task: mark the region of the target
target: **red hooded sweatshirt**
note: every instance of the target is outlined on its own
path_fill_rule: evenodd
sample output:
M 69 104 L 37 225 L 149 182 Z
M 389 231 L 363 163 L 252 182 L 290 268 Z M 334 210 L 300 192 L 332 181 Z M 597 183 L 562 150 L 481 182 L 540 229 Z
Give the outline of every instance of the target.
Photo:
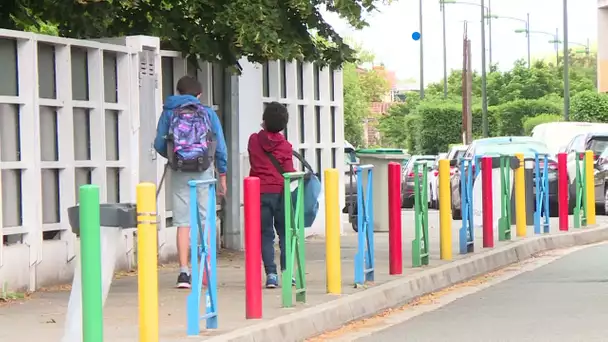
M 250 176 L 260 178 L 260 187 L 261 193 L 282 193 L 284 184 L 284 179 L 265 152 L 270 152 L 280 164 L 285 172 L 294 172 L 292 146 L 281 133 L 273 133 L 262 130 L 260 132 L 252 134 L 249 139 L 248 146 L 250 169 Z

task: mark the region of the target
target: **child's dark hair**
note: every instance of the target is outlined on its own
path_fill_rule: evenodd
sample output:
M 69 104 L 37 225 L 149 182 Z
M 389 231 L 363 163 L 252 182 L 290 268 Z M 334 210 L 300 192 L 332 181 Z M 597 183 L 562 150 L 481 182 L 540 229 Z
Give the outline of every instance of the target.
M 180 95 L 186 95 L 197 96 L 202 93 L 202 86 L 200 82 L 194 78 L 190 76 L 183 76 L 177 81 L 176 89 Z
M 263 118 L 264 125 L 266 130 L 273 133 L 277 133 L 283 131 L 286 127 L 288 122 L 289 116 L 287 109 L 284 105 L 277 102 L 272 102 L 267 105 L 263 113 Z

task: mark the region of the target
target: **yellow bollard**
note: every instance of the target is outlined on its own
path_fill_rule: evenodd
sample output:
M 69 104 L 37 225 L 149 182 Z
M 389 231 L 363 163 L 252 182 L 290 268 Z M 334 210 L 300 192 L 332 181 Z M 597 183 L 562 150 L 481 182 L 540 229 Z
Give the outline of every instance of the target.
M 526 212 L 525 182 L 524 161 L 524 157 L 523 153 L 516 153 L 515 155 L 519 161 L 519 166 L 514 172 L 515 209 L 516 221 L 516 235 L 519 237 L 524 237 L 527 235 Z
M 137 249 L 139 304 L 139 342 L 159 342 L 159 307 L 158 300 L 157 237 L 156 189 L 155 184 L 149 183 L 139 183 L 136 189 L 137 221 Z
M 326 283 L 327 293 L 334 294 L 341 294 L 341 276 L 340 243 L 340 219 L 341 213 L 339 205 L 339 201 L 338 190 L 340 177 L 337 169 L 326 169 L 324 173 L 325 203 L 325 229 L 326 251 Z
M 443 260 L 452 260 L 452 228 L 451 205 L 450 168 L 449 160 L 443 159 L 439 161 L 439 199 L 440 221 L 440 258 Z
M 587 225 L 591 225 L 596 224 L 595 196 L 594 167 L 594 152 L 588 149 L 585 153 L 585 164 L 586 172 L 585 176 L 586 182 L 586 186 L 587 212 Z

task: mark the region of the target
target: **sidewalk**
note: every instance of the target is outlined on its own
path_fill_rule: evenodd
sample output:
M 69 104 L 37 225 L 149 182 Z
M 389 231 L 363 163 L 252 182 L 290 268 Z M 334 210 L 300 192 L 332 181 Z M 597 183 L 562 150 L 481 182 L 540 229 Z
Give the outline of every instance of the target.
M 27 300 L 0 306 L 0 341 L 34 341 L 43 336 L 50 341 L 60 341 L 63 331 L 65 315 L 70 291 L 50 291 L 37 293 Z M 222 252 L 218 258 L 219 326 L 217 331 L 203 331 L 201 340 L 261 322 L 260 320 L 245 320 L 244 262 L 242 253 Z M 132 342 L 138 339 L 137 277 L 133 275 L 123 275 L 114 280 L 111 291 L 105 306 L 105 341 L 120 342 Z M 325 295 L 325 245 L 322 237 L 310 237 L 307 242 L 307 270 L 308 302 L 304 304 L 296 303 L 295 308 L 281 309 L 281 289 L 263 290 L 264 321 L 327 302 L 340 297 Z M 189 291 L 174 289 L 177 271 L 174 267 L 162 267 L 159 272 L 160 330 L 160 341 L 193 341 L 186 338 L 186 298 Z M 447 263 L 439 259 L 439 226 L 438 211 L 429 211 L 429 234 L 431 253 L 431 262 L 429 267 L 411 269 L 411 243 L 414 234 L 413 223 L 413 211 L 403 211 L 403 244 L 404 266 L 403 276 L 408 276 Z M 343 296 L 365 290 L 352 287 L 354 277 L 353 258 L 356 251 L 356 235 L 350 228 L 342 238 L 342 266 Z M 376 257 L 376 285 L 401 277 L 388 275 L 388 233 L 375 233 Z M 458 253 L 458 230 L 461 225 L 460 221 L 453 221 L 453 243 L 454 261 L 464 257 Z M 477 254 L 483 252 L 481 230 L 475 232 Z M 557 220 L 552 218 L 552 233 L 558 233 Z M 605 217 L 597 216 L 597 223 L 604 226 L 607 221 Z M 496 242 L 495 247 L 502 246 L 513 242 Z M 527 236 L 533 236 L 533 227 L 529 227 Z M 495 241 L 499 237 L 495 231 Z

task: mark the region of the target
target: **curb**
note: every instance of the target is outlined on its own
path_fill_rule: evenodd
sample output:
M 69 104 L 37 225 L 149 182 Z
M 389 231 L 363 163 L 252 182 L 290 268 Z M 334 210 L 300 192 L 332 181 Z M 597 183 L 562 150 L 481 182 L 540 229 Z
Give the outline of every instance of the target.
M 608 226 L 600 228 L 595 228 L 552 235 L 531 237 L 475 254 L 453 262 L 408 276 L 402 277 L 357 293 L 345 296 L 323 304 L 240 329 L 204 340 L 208 342 L 297 342 L 337 329 L 347 323 L 374 315 L 387 309 L 401 306 L 420 296 L 433 292 L 527 259 L 538 253 L 545 251 L 595 243 L 608 240 Z

